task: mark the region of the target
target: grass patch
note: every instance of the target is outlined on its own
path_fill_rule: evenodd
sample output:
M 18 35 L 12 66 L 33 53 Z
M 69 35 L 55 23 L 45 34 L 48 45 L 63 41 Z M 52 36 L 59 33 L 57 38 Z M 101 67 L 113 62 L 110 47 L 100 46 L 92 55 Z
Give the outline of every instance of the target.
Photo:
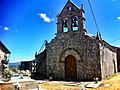
M 116 76 L 120 75 L 120 73 L 115 73 L 117 74 L 114 74 L 110 76 L 109 76 L 104 80 L 108 80 Z
M 40 84 L 41 87 L 46 90 L 80 90 L 80 87 L 79 86 L 75 86 L 63 85 L 63 83 L 59 82 L 60 83 L 52 82 L 48 82 L 46 83 Z
M 87 88 L 87 90 L 120 90 L 120 73 L 116 73 L 118 74 L 115 74 L 111 76 L 106 79 L 101 81 L 102 83 L 99 87 L 95 89 L 91 88 Z M 59 82 L 59 80 L 56 84 L 56 82 L 48 82 L 41 84 L 39 84 L 43 89 L 48 90 L 81 90 L 81 87 L 80 87 L 82 83 L 80 83 L 80 85 L 73 86 L 69 85 L 66 85 L 66 82 Z M 87 84 L 83 83 L 85 84 L 84 87 L 85 87 L 90 83 Z M 109 84 L 111 85 L 109 86 L 110 85 L 106 86 L 104 85 Z

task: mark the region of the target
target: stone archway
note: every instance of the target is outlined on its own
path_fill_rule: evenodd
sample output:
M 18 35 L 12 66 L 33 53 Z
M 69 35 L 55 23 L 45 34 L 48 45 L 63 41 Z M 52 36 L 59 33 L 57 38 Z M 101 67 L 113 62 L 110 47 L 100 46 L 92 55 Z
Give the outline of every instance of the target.
M 80 53 L 78 53 L 78 51 L 72 48 L 69 48 L 65 50 L 61 53 L 60 58 L 60 62 L 64 62 L 65 58 L 69 55 L 73 55 L 76 59 L 77 61 L 81 60 Z
M 79 52 L 73 48 L 69 48 L 65 50 L 61 53 L 60 58 L 60 62 L 59 60 L 61 69 L 62 73 L 61 71 L 61 77 L 65 79 L 66 79 L 66 70 L 65 72 L 66 67 L 65 63 L 68 56 L 69 58 L 69 55 L 72 55 L 74 58 L 76 65 L 76 72 L 77 74 L 76 79 L 80 78 L 79 77 L 79 73 L 80 71 L 79 67 L 80 68 L 78 63 L 81 61 L 82 61 L 81 56 Z M 73 62 L 74 62 L 74 61 L 73 60 Z M 71 79 L 70 78 L 70 80 L 71 80 Z
M 69 80 L 76 80 L 77 78 L 77 69 L 76 60 L 74 56 L 72 55 L 68 55 L 65 59 L 65 78 Z

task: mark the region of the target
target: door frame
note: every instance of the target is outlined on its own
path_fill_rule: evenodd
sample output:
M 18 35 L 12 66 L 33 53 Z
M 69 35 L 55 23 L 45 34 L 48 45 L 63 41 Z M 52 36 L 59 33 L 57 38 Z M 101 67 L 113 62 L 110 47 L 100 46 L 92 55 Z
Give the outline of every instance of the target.
M 73 55 L 69 55 L 65 58 L 65 79 L 67 79 L 67 80 L 77 80 L 77 61 L 76 58 Z M 68 63 L 68 61 L 67 60 L 69 60 L 71 56 L 72 57 L 72 60 L 70 60 L 70 62 Z M 69 76 L 67 76 L 67 74 L 70 74 L 70 77 Z M 67 67 L 67 65 L 69 65 L 70 64 L 70 66 Z M 75 71 L 72 71 L 72 69 Z M 74 66 L 73 64 L 75 64 Z M 72 68 L 72 69 L 69 68 Z M 69 59 L 68 58 L 69 58 Z M 68 70 L 67 69 L 68 69 Z M 68 73 L 69 72 L 69 73 Z M 68 77 L 69 77 L 69 78 Z

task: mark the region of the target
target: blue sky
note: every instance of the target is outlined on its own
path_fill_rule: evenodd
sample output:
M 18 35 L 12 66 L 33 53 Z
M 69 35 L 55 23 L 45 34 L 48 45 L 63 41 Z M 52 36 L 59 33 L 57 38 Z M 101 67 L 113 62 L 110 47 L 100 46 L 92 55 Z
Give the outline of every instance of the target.
M 68 0 L 0 0 L 0 39 L 7 47 L 11 52 L 10 62 L 15 62 L 23 60 L 30 60 L 34 59 L 34 55 L 37 50 L 38 52 L 41 47 L 44 40 L 46 40 L 50 41 L 54 37 L 57 30 L 56 24 L 57 20 L 56 16 L 63 8 Z M 120 40 L 111 43 L 111 41 L 116 40 L 114 39 L 120 38 L 120 0 L 90 0 L 92 5 L 92 6 L 97 22 L 99 28 L 103 38 L 105 40 L 112 45 L 119 46 L 120 46 Z M 96 35 L 97 31 L 96 27 L 94 23 L 93 19 L 88 2 L 87 0 L 72 0 L 77 6 L 81 7 L 81 4 L 83 4 L 85 9 L 85 13 L 86 23 L 85 21 L 86 28 L 88 32 L 94 35 Z

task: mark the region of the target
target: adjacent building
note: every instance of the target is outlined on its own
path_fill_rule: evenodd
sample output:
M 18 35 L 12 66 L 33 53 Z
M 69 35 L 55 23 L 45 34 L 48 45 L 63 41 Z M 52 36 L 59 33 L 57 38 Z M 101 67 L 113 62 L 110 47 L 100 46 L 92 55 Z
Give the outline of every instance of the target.
M 27 70 L 32 71 L 32 62 L 34 61 L 21 61 L 20 68 L 20 70 Z
M 9 60 L 11 52 L 10 52 L 4 44 L 0 41 L 0 75 L 2 75 L 2 71 L 6 68 L 8 67 Z

